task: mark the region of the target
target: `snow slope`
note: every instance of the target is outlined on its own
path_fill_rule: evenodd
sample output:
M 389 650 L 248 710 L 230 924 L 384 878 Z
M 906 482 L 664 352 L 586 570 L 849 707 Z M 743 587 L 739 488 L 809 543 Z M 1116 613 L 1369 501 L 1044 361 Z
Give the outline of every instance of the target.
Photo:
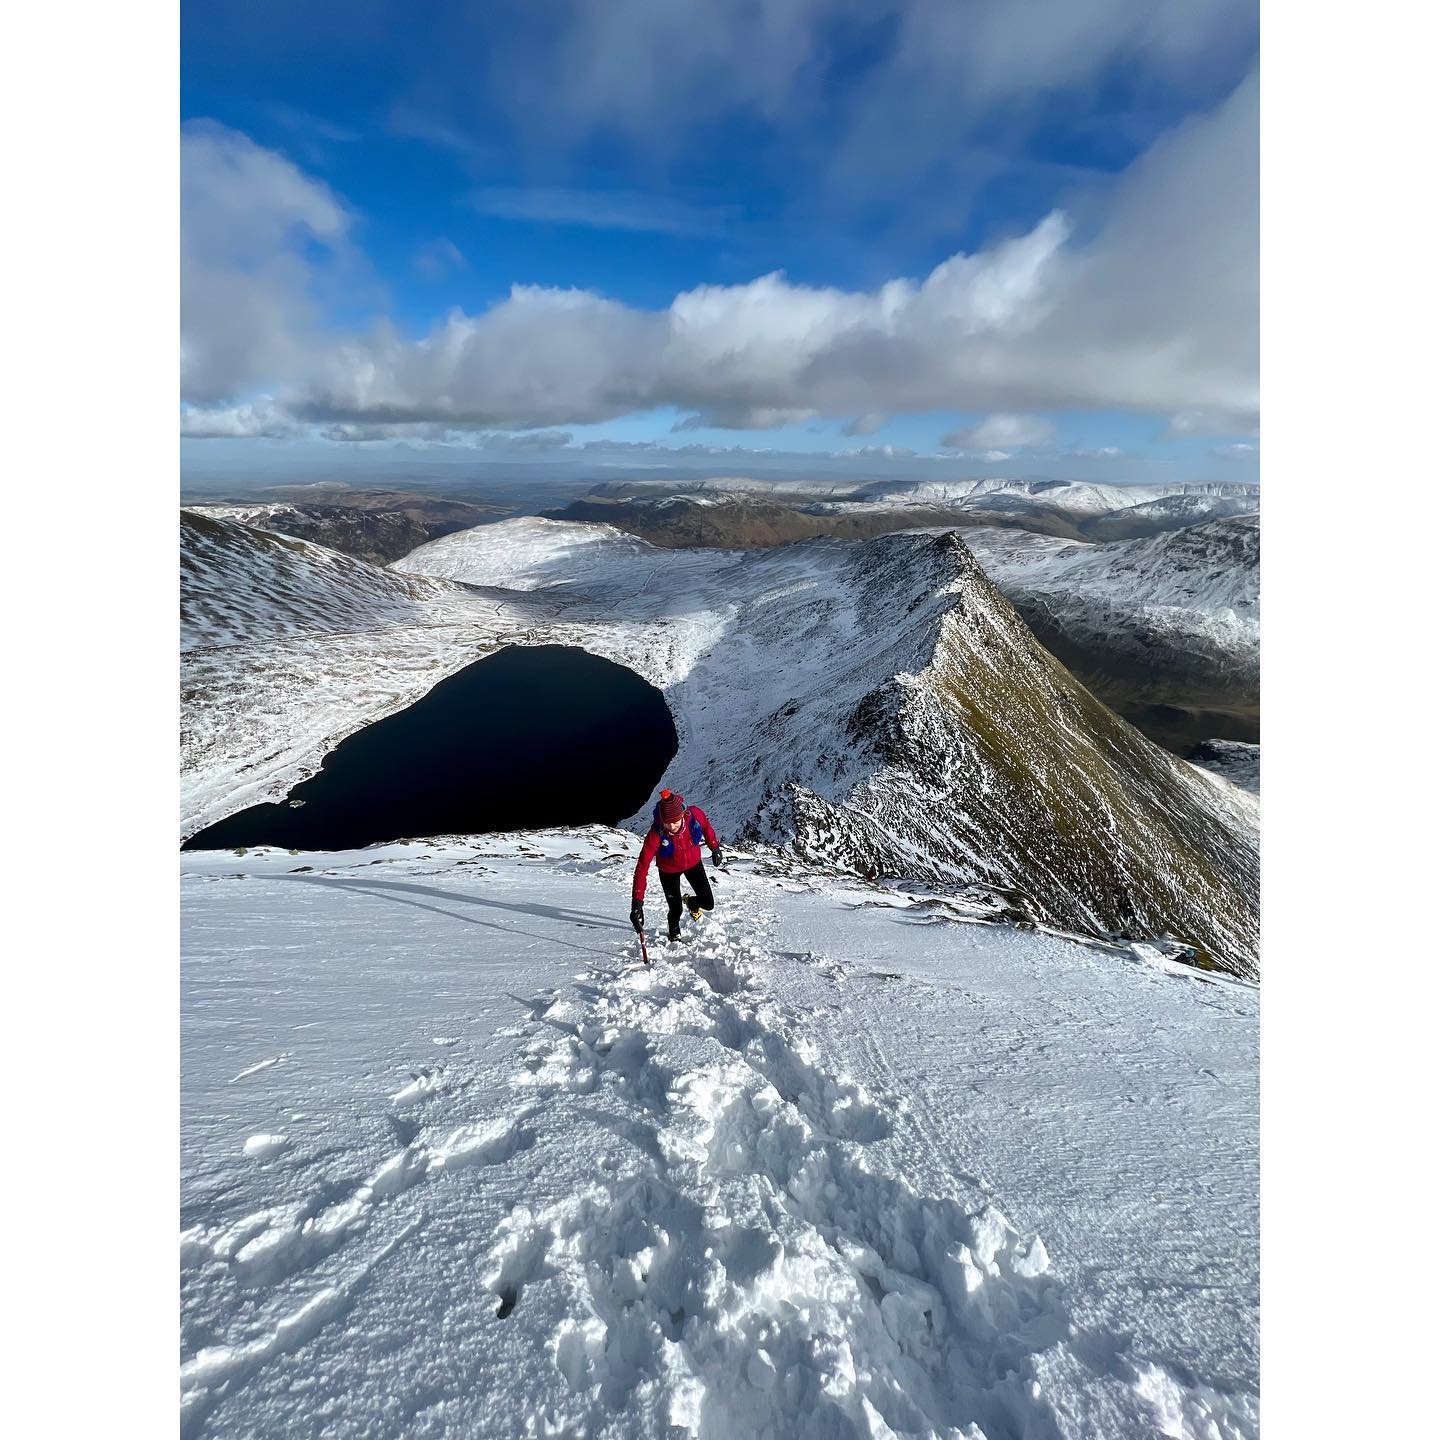
M 1013 530 L 967 530 L 965 541 L 986 572 L 1039 638 L 1104 699 L 1116 695 L 1132 702 L 1240 709 L 1258 707 L 1260 676 L 1259 593 L 1260 526 L 1256 516 L 1236 516 L 1141 539 L 1100 544 L 1075 543 Z
M 762 854 L 717 879 L 718 912 L 681 948 L 642 970 L 623 918 L 636 837 L 598 828 L 316 854 L 185 855 L 183 979 L 182 1436 L 914 1436 L 1126 1440 L 1139 1436 L 1252 1437 L 1257 1433 L 1256 989 L 1169 965 L 1146 947 L 1108 948 L 979 923 L 948 899 L 847 882 Z
M 182 838 L 248 805 L 281 798 L 292 786 L 316 772 L 326 752 L 352 732 L 415 701 L 442 678 L 519 633 L 530 618 L 525 596 L 491 597 L 452 582 L 399 574 L 301 540 L 263 532 L 226 519 L 181 511 Z

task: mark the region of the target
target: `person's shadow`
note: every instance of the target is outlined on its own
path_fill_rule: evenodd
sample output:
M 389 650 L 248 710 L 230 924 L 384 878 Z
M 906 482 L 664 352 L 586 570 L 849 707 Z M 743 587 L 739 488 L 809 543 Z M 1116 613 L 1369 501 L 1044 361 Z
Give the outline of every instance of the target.
M 402 882 L 289 874 L 277 878 L 315 885 L 356 891 L 484 927 L 543 940 L 612 959 L 614 952 L 597 950 L 551 934 L 542 934 L 460 913 L 406 897 L 417 895 L 543 918 L 586 928 L 630 930 L 624 923 L 565 907 L 508 903 L 480 896 Z

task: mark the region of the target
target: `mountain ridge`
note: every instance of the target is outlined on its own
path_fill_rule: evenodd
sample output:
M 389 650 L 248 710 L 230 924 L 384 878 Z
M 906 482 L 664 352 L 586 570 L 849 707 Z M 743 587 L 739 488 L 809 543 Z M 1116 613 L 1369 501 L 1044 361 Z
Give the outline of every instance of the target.
M 307 778 L 343 736 L 412 702 L 447 674 L 505 644 L 572 644 L 629 667 L 665 693 L 680 742 L 670 773 L 733 834 L 827 858 L 834 866 L 1024 894 L 1032 922 L 1097 934 L 1175 935 L 1233 974 L 1255 974 L 1257 814 L 1253 797 L 1160 751 L 1095 700 L 1040 646 L 955 533 L 895 535 L 857 544 L 822 539 L 757 552 L 663 551 L 614 530 L 527 518 L 447 535 L 387 569 L 213 519 L 187 529 L 210 541 L 209 566 L 186 565 L 190 617 L 219 614 L 236 632 L 217 636 L 213 618 L 187 662 L 186 823 L 190 831 Z M 369 590 L 400 587 L 377 612 Z M 626 823 L 643 829 L 648 806 Z

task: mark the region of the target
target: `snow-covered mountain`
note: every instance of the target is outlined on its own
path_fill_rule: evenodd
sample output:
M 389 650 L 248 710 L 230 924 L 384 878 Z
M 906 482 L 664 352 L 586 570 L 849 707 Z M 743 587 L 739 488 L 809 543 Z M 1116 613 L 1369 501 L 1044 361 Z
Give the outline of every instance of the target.
M 666 693 L 681 741 L 673 772 L 747 839 L 786 845 L 845 868 L 1021 891 L 1039 919 L 1073 928 L 1179 934 L 1238 971 L 1254 964 L 1255 813 L 1249 798 L 1213 785 L 1154 747 L 1098 704 L 1040 647 L 984 576 L 957 535 L 893 536 L 860 544 L 817 541 L 751 553 L 661 551 L 616 531 L 528 519 L 444 538 L 397 562 L 396 569 L 503 587 L 529 586 L 564 606 L 562 627 L 587 648 L 631 667 Z
M 204 503 L 188 506 L 192 513 L 236 521 L 261 529 L 306 540 L 382 565 L 439 536 L 496 518 L 494 510 L 443 498 L 402 492 L 342 490 L 337 492 L 323 491 L 324 500 L 313 497 L 258 500 L 252 503 Z
M 1045 645 L 1100 697 L 1116 707 L 1160 705 L 1258 718 L 1260 675 L 1259 630 L 1259 522 L 1256 516 L 1238 516 L 1199 524 L 1142 539 L 1102 544 L 1073 543 L 1010 529 L 966 530 L 966 542 L 984 569 Z
M 1221 487 L 1186 487 L 1184 493 L 1163 495 L 1151 500 L 1126 507 L 1118 507 L 1088 520 L 1082 527 L 1086 539 L 1099 542 L 1143 537 L 1235 515 L 1253 515 L 1258 513 L 1258 486 L 1225 486 Z
M 639 848 L 634 834 L 590 827 L 292 855 L 273 850 L 182 857 L 185 940 L 182 976 L 181 1440 L 317 1434 L 385 1440 L 583 1436 L 604 1440 L 879 1437 L 919 1440 L 1254 1440 L 1258 1432 L 1257 987 L 1167 964 L 1147 946 L 1099 946 L 973 921 L 944 897 L 836 877 L 783 857 L 733 854 L 713 915 L 645 969 L 618 906 Z
M 886 481 L 862 483 L 803 480 L 769 481 L 730 478 L 689 482 L 629 480 L 596 484 L 585 499 L 624 503 L 642 525 L 647 512 L 679 496 L 690 503 L 747 507 L 761 501 L 768 505 L 785 505 L 811 516 L 892 516 L 897 523 L 933 524 L 946 514 L 957 524 L 1006 526 L 1073 539 L 1113 540 L 1156 534 L 1217 518 L 1259 512 L 1259 486 L 1252 484 L 1107 485 L 1058 480 L 1024 481 L 994 478 L 947 481 Z
M 856 491 L 854 498 L 858 503 L 932 506 L 943 504 L 999 512 L 1054 511 L 1078 522 L 1182 500 L 1194 513 L 1239 513 L 1242 507 L 1252 510 L 1258 507 L 1258 486 L 1246 484 L 1148 485 L 1123 486 L 1059 480 L 1021 481 L 993 478 L 974 481 L 943 482 L 927 481 L 873 483 Z
M 824 540 L 754 552 L 664 551 L 609 529 L 526 518 L 446 536 L 397 563 L 380 584 L 420 589 L 367 598 L 367 566 L 231 526 L 204 549 L 209 567 L 187 568 L 191 617 L 205 617 L 204 644 L 187 664 L 186 833 L 260 799 L 275 799 L 315 770 L 338 739 L 410 702 L 440 678 L 503 643 L 573 644 L 627 666 L 665 692 L 681 743 L 670 773 L 737 837 L 791 848 L 839 868 L 985 889 L 1031 920 L 1082 932 L 1177 936 L 1236 974 L 1256 967 L 1256 808 L 1252 797 L 1163 753 L 1097 702 L 1039 645 L 954 534 L 892 536 L 856 545 Z M 267 561 L 284 599 L 268 594 Z
M 524 596 L 491 597 L 451 582 L 390 571 L 301 540 L 262 532 L 231 520 L 181 511 L 182 838 L 248 805 L 278 798 L 317 770 L 326 752 L 347 735 L 415 701 L 440 679 L 522 631 L 529 615 Z

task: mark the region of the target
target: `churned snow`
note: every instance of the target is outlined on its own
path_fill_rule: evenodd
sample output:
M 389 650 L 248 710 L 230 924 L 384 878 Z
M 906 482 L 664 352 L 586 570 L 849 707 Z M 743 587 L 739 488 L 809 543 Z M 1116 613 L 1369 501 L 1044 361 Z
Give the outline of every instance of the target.
M 1249 1437 L 1257 1434 L 1256 988 L 1176 966 L 1162 947 L 1105 945 L 979 922 L 951 897 L 836 878 L 772 851 L 740 852 L 716 883 L 718 910 L 645 969 L 625 919 L 636 836 L 589 827 L 294 856 L 272 850 L 183 856 L 182 1433 L 186 1436 L 640 1436 Z

